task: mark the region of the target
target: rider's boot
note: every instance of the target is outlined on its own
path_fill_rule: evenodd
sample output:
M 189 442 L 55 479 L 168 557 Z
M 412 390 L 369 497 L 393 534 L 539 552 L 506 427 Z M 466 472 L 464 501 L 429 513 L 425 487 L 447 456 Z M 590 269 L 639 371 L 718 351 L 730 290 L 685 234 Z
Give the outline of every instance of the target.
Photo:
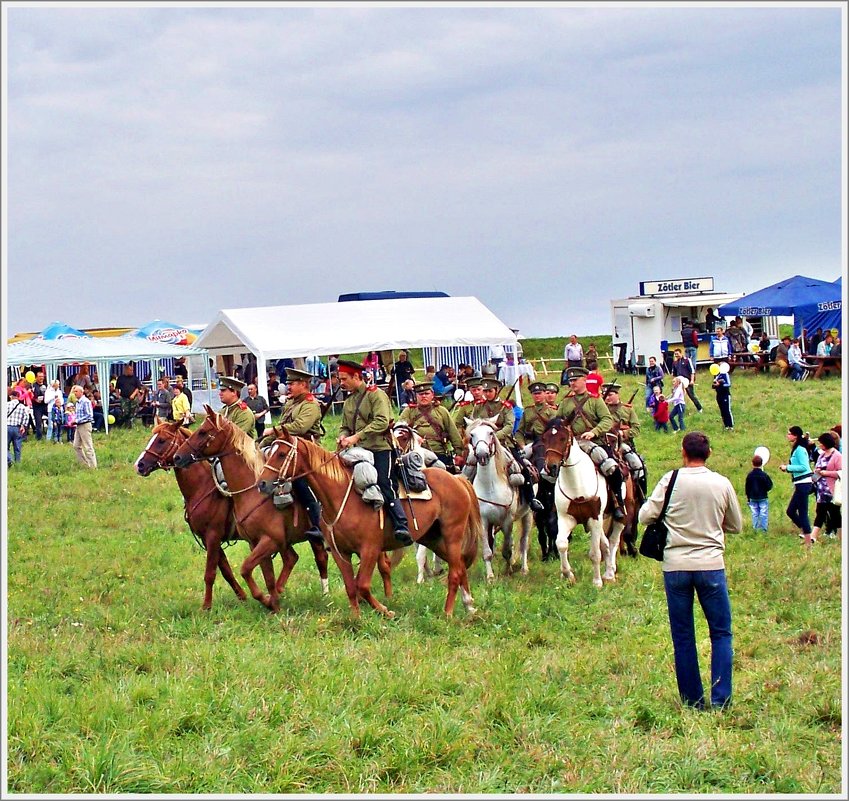
M 624 500 L 622 496 L 622 488 L 623 480 L 621 472 L 617 469 L 613 474 L 608 477 L 608 485 L 611 491 L 614 503 L 613 516 L 614 520 L 620 521 L 625 518 L 624 504 Z
M 326 547 L 326 543 L 320 527 L 321 515 L 321 504 L 317 499 L 306 504 L 305 507 L 310 523 L 310 525 L 305 532 L 306 539 Z
M 388 515 L 392 524 L 395 539 L 403 546 L 412 545 L 414 541 L 411 537 L 408 527 L 406 516 L 402 508 L 400 500 L 396 498 L 390 501 L 386 505 Z

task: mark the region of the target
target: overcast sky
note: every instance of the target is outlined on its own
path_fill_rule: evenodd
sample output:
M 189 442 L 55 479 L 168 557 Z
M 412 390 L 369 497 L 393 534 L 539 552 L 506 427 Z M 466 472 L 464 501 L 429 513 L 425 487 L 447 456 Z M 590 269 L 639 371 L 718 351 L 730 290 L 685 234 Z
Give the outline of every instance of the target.
M 640 280 L 713 276 L 718 292 L 750 292 L 797 273 L 834 281 L 841 273 L 842 195 L 841 8 L 831 7 L 370 7 L 21 7 L 6 2 L 7 202 L 4 314 L 7 333 L 37 330 L 56 319 L 78 327 L 138 326 L 157 318 L 180 324 L 206 323 L 222 308 L 335 301 L 339 293 L 384 290 L 441 290 L 453 295 L 475 295 L 510 326 L 529 336 L 609 333 L 609 299 L 637 294 Z

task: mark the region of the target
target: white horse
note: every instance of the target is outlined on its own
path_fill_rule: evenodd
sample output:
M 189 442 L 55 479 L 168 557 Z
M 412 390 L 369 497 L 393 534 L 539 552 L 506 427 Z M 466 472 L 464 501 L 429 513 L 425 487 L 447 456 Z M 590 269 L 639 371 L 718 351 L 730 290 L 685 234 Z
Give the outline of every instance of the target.
M 552 476 L 556 475 L 555 502 L 558 518 L 558 533 L 556 543 L 561 558 L 561 576 L 574 585 L 576 578 L 568 559 L 569 536 L 578 523 L 582 523 L 590 534 L 589 556 L 593 566 L 593 585 L 600 588 L 604 581 L 612 582 L 616 580 L 616 558 L 624 523 L 612 518 L 612 502 L 605 479 L 601 476 L 590 456 L 574 443 L 574 434 L 562 418 L 555 418 L 548 425 L 541 438 L 545 451 L 546 469 Z M 605 562 L 605 572 L 602 578 L 600 568 L 602 556 Z M 627 483 L 623 488 L 623 494 L 627 492 Z
M 500 529 L 504 536 L 502 551 L 508 574 L 513 571 L 513 544 L 512 533 L 514 522 L 519 520 L 521 527 L 519 550 L 522 574 L 528 574 L 528 557 L 529 537 L 532 524 L 532 512 L 528 504 L 522 501 L 518 490 L 510 484 L 506 466 L 510 456 L 496 438 L 496 417 L 474 420 L 466 419 L 466 434 L 470 451 L 477 465 L 473 486 L 479 501 L 484 532 L 482 550 L 488 581 L 493 579 L 492 559 L 496 531 Z

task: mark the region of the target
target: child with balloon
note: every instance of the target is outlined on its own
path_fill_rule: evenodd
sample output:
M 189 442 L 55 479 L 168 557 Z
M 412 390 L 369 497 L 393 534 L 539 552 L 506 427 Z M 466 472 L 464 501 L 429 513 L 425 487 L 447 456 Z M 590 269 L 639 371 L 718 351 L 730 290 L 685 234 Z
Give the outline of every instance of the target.
M 747 502 L 752 514 L 752 526 L 755 531 L 760 530 L 766 532 L 768 527 L 769 504 L 768 493 L 773 489 L 773 483 L 770 476 L 763 470 L 770 457 L 770 452 L 765 446 L 761 446 L 756 449 L 752 458 L 753 469 L 748 473 L 745 483 L 745 491 Z
M 712 386 L 715 391 L 717 403 L 726 430 L 733 430 L 734 425 L 731 409 L 731 390 L 730 367 L 728 362 L 724 361 L 718 364 L 716 363 L 710 365 L 709 370 L 714 377 Z

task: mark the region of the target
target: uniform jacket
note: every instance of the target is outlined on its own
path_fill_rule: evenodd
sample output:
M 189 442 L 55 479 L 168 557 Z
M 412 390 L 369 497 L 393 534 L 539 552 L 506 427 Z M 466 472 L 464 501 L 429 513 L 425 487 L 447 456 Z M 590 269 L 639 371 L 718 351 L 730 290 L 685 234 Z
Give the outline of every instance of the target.
M 291 435 L 309 438 L 317 442 L 321 437 L 321 409 L 317 400 L 310 392 L 297 399 L 291 398 L 283 405 L 281 414 L 278 424 L 284 426 Z
M 407 407 L 401 414 L 400 419 L 409 424 L 411 428 L 423 438 L 425 447 L 440 455 L 448 453 L 447 443 L 450 442 L 455 453 L 461 453 L 463 446 L 462 438 L 455 423 L 450 414 L 444 407 L 432 405 L 425 411 L 420 407 Z M 427 417 L 429 416 L 442 431 L 437 431 Z
M 255 419 L 254 415 L 243 401 L 238 401 L 228 406 L 226 405 L 222 407 L 221 414 L 224 418 L 229 420 L 239 428 L 252 437 L 256 437 Z
M 515 435 L 516 444 L 521 447 L 536 441 L 542 433 L 548 422 L 556 416 L 556 411 L 549 404 L 542 402 L 525 409 Z
M 342 419 L 340 427 L 340 435 L 347 437 L 357 433 L 360 437 L 358 445 L 369 450 L 378 452 L 392 449 L 386 434 L 391 426 L 392 413 L 389 399 L 385 392 L 374 385 L 367 387 L 362 383 L 358 390 L 351 393 L 344 402 L 342 410 Z
M 629 425 L 630 429 L 624 429 L 620 428 L 620 433 L 622 440 L 633 444 L 633 440 L 640 431 L 640 421 L 633 406 L 620 403 L 614 405 L 612 404 L 608 406 L 614 422 L 623 425 Z
M 572 431 L 577 437 L 590 430 L 593 434 L 593 439 L 602 445 L 603 436 L 613 427 L 613 419 L 607 404 L 600 398 L 595 398 L 587 393 L 579 394 L 571 392 L 563 398 L 558 407 L 557 415 L 567 419 L 575 412 L 575 416 L 571 423 Z M 582 414 L 576 411 L 578 404 L 582 404 Z

